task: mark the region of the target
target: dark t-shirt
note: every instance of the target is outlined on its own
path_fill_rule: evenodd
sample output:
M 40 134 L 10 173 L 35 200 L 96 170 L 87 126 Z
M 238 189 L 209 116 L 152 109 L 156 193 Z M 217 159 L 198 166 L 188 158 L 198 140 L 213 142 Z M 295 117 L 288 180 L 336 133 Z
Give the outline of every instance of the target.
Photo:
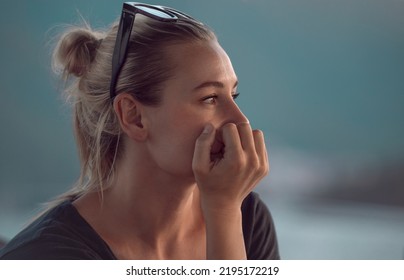
M 86 259 L 100 260 L 105 259 L 107 260 L 116 259 L 112 251 L 106 243 L 85 220 L 79 213 L 70 201 L 65 201 L 36 220 L 12 239 L 5 247 L 0 250 L 0 259 L 43 260 L 57 259 L 61 260 Z M 243 230 L 244 238 L 248 259 L 280 259 L 277 240 L 273 221 L 269 211 L 256 193 L 251 193 L 244 201 L 242 206 Z

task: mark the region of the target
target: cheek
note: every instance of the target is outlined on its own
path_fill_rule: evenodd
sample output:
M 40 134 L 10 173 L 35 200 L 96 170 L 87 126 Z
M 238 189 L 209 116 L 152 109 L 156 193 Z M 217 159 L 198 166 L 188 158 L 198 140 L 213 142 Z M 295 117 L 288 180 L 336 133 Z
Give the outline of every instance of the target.
M 188 158 L 189 164 L 191 164 L 193 154 L 196 141 L 203 129 L 204 124 L 199 123 L 195 120 L 189 119 L 181 119 L 183 120 L 178 122 L 178 123 L 171 127 L 172 128 L 167 136 L 166 140 L 170 142 L 173 149 L 172 151 L 174 157 Z
M 158 151 L 158 154 L 155 154 L 155 158 L 160 168 L 168 172 L 173 174 L 184 175 L 188 176 L 193 174 L 192 169 L 192 162 L 195 144 L 197 136 L 193 131 L 189 130 L 176 129 L 171 131 L 159 140 L 158 147 L 155 151 Z
M 162 169 L 171 173 L 179 174 L 182 173 L 189 175 L 192 171 L 192 159 L 196 140 L 202 131 L 205 124 L 204 120 L 196 117 L 195 114 L 186 114 L 186 111 L 172 113 L 170 114 L 166 114 L 160 123 L 154 127 L 150 139 L 150 144 L 149 149 L 157 165 Z

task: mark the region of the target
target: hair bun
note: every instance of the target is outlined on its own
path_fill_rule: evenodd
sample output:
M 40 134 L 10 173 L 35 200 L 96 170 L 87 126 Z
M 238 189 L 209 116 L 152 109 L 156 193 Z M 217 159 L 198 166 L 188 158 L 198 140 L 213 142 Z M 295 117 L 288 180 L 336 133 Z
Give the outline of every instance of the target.
M 72 74 L 78 77 L 83 76 L 86 72 L 94 59 L 100 43 L 101 33 L 95 32 L 88 28 L 78 28 L 78 27 L 69 30 L 63 34 L 59 41 L 54 53 L 54 65 L 55 69 L 60 70 L 66 75 Z

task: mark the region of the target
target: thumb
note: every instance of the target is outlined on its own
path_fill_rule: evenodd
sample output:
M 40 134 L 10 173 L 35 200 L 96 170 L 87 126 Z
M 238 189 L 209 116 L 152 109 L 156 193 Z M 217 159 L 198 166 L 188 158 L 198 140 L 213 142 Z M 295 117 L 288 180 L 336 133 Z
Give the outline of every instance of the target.
M 215 137 L 214 128 L 212 124 L 208 123 L 205 126 L 202 132 L 196 141 L 195 146 L 193 159 L 192 164 L 192 168 L 195 173 L 206 173 L 210 170 L 211 162 L 210 154 L 212 145 Z

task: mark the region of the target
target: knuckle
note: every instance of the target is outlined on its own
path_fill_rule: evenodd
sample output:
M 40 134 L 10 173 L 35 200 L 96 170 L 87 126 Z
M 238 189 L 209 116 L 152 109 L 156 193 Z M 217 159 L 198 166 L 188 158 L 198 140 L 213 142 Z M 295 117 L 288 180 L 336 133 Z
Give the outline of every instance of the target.
M 262 176 L 266 176 L 267 168 L 265 166 L 261 165 L 258 170 L 258 174 L 259 172 L 260 176 L 264 177 Z
M 254 156 L 256 157 L 252 158 L 249 164 L 249 171 L 253 173 L 260 177 L 263 177 L 267 175 L 269 171 L 268 169 L 268 165 L 266 162 L 262 162 L 258 156 Z
M 258 135 L 263 135 L 263 131 L 259 129 L 254 129 L 253 132 L 254 133 Z
M 263 177 L 268 175 L 269 173 L 269 165 L 265 163 L 266 164 L 262 164 L 260 168 L 260 173 L 261 173 Z
M 223 125 L 222 128 L 223 131 L 233 131 L 237 130 L 237 125 L 234 123 L 227 123 Z
M 241 129 L 250 130 L 251 128 L 250 124 L 247 122 L 242 122 L 237 124 L 237 128 Z
M 254 138 L 259 138 L 264 139 L 264 135 L 263 131 L 259 130 L 253 130 L 253 134 Z
M 249 167 L 252 171 L 257 172 L 259 172 L 261 165 L 259 160 L 258 157 L 254 157 L 250 162 Z
M 237 157 L 239 158 L 233 160 L 229 162 L 229 168 L 235 172 L 235 173 L 239 173 L 243 171 L 245 168 L 246 164 L 244 159 L 240 157 Z

